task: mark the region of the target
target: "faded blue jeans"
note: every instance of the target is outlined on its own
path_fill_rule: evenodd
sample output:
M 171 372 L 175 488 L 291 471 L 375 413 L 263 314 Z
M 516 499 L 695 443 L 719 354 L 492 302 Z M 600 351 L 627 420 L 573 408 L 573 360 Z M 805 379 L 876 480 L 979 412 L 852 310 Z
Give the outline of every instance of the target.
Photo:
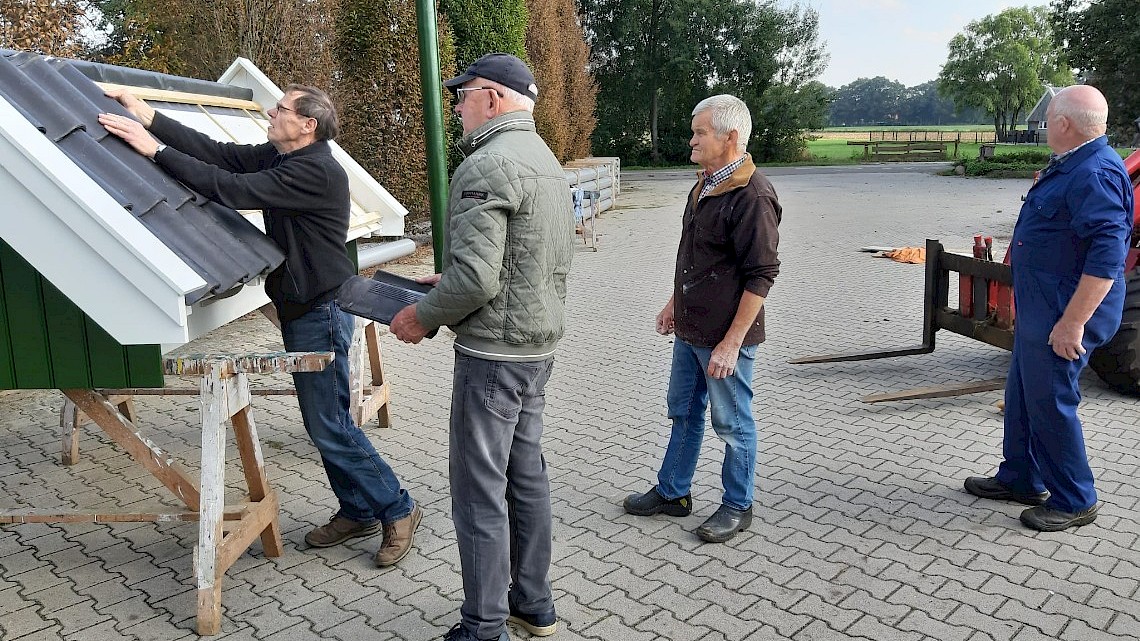
M 320 455 L 332 489 L 340 504 L 338 515 L 358 522 L 371 523 L 378 520 L 389 524 L 408 516 L 415 504 L 390 467 L 377 452 L 365 434 L 354 422 L 350 413 L 350 380 L 348 352 L 354 328 L 354 318 L 340 310 L 334 300 L 316 306 L 302 317 L 283 323 L 282 334 L 286 350 L 292 352 L 332 351 L 335 355 L 333 363 L 321 372 L 294 373 L 293 377 L 304 426 Z
M 711 420 L 714 431 L 725 443 L 725 453 L 722 467 L 723 505 L 743 511 L 753 505 L 754 477 L 757 452 L 757 433 L 751 407 L 753 397 L 752 382 L 756 345 L 741 347 L 734 373 L 724 379 L 713 379 L 706 374 L 713 348 L 694 346 L 680 339 L 675 339 L 668 395 L 668 413 L 673 422 L 672 433 L 658 477 L 657 491 L 665 498 L 674 499 L 690 494 L 692 481 L 701 450 L 705 426 L 705 413 L 711 399 Z

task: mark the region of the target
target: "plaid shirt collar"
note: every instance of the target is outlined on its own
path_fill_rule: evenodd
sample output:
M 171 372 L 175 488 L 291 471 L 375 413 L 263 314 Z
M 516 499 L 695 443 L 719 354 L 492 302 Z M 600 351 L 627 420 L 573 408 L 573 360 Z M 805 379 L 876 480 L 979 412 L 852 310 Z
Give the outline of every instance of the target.
M 744 154 L 740 158 L 720 169 L 710 174 L 705 173 L 705 182 L 699 195 L 698 200 L 703 198 L 720 184 L 729 178 L 744 162 L 745 156 Z
M 1049 159 L 1047 166 L 1042 170 L 1040 175 L 1042 176 L 1055 170 L 1077 152 L 1085 146 L 1095 141 L 1100 139 L 1100 136 L 1092 139 L 1088 140 L 1074 148 L 1060 154 L 1051 153 Z

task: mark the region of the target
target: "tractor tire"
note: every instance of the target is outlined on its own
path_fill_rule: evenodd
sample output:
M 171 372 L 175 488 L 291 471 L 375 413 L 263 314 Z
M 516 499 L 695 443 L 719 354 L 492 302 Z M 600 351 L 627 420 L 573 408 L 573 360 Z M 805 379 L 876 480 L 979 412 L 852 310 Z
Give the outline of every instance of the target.
M 1094 351 L 1090 358 L 1090 366 L 1106 384 L 1122 394 L 1140 396 L 1140 266 L 1126 276 L 1126 294 L 1121 326 L 1114 337 Z

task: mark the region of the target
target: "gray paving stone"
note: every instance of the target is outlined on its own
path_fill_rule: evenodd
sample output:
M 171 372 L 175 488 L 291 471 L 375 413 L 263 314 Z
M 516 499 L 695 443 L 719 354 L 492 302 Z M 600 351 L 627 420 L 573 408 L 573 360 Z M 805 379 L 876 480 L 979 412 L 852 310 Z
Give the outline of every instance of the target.
M 652 332 L 652 318 L 666 301 L 687 181 L 625 176 L 619 209 L 602 215 L 600 251 L 578 251 L 569 284 L 566 331 L 547 393 L 546 454 L 550 465 L 555 544 L 551 575 L 564 641 L 800 639 L 1062 639 L 1140 638 L 1137 620 L 1140 485 L 1133 474 L 1140 442 L 1133 401 L 1108 392 L 1091 376 L 1083 380 L 1082 417 L 1104 507 L 1096 525 L 1058 534 L 1027 533 L 1017 522 L 1020 506 L 977 500 L 960 489 L 964 476 L 991 472 L 1000 461 L 1001 419 L 994 406 L 1001 393 L 869 406 L 858 402 L 863 394 L 1005 375 L 1009 354 L 942 331 L 935 353 L 882 361 L 796 366 L 785 361 L 800 355 L 914 343 L 921 320 L 922 269 L 854 253 L 860 245 L 917 245 L 928 236 L 965 250 L 976 228 L 1007 240 L 1025 182 L 963 180 L 867 167 L 810 175 L 772 171 L 786 214 L 781 228 L 782 272 L 767 304 L 769 340 L 758 349 L 755 410 L 759 423 L 756 518 L 751 529 L 724 545 L 703 544 L 691 533 L 720 501 L 721 444 L 709 431 L 693 485 L 697 513 L 684 519 L 632 517 L 621 512 L 624 495 L 651 487 L 669 435 L 665 404 L 671 341 Z M 307 549 L 302 536 L 335 512 L 335 502 L 292 397 L 255 397 L 255 413 L 271 480 L 281 497 L 286 556 L 267 560 L 258 542 L 225 576 L 221 641 L 327 638 L 348 641 L 421 641 L 438 639 L 457 619 L 462 592 L 447 486 L 447 421 L 452 350 L 449 332 L 413 348 L 383 332 L 382 341 L 395 427 L 381 431 L 371 420 L 365 430 L 427 513 L 412 554 L 396 568 L 380 571 L 370 563 L 378 538 L 320 550 Z M 23 641 L 124 638 L 157 641 L 195 640 L 192 553 L 197 536 L 195 524 L 67 524 L 0 527 L 0 625 Z M 79 465 L 59 466 L 57 391 L 0 392 L 0 508 L 92 505 L 108 510 L 177 505 L 159 484 L 96 429 L 84 429 Z M 138 398 L 140 422 L 160 445 L 178 456 L 198 449 L 197 407 L 189 397 Z M 251 315 L 186 347 L 207 351 L 281 350 L 279 334 L 263 319 Z M 242 492 L 240 471 L 229 464 L 230 496 Z M 431 267 L 405 261 L 390 270 L 426 274 Z M 288 386 L 288 376 L 253 383 Z M 194 386 L 195 380 L 170 379 L 170 385 Z

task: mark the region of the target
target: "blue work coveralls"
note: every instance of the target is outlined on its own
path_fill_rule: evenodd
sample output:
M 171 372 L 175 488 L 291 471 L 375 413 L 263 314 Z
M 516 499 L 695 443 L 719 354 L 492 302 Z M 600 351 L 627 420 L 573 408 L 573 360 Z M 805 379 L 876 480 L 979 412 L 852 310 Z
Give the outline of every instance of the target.
M 1078 379 L 1093 350 L 1113 337 L 1119 327 L 1125 295 L 1123 268 L 1132 232 L 1133 189 L 1120 157 L 1103 136 L 1080 147 L 1060 163 L 1050 165 L 1029 190 L 1014 230 L 1011 255 L 1016 319 L 1012 360 L 1006 386 L 1004 457 L 996 478 L 1015 492 L 1030 494 L 1050 491 L 1047 508 L 1073 513 L 1093 506 L 1098 501 L 1076 409 L 1081 398 Z M 1086 353 L 1073 362 L 1057 356 L 1048 342 L 1049 334 L 1071 300 L 1082 274 L 1114 280 L 1113 286 L 1084 327 L 1083 343 Z

